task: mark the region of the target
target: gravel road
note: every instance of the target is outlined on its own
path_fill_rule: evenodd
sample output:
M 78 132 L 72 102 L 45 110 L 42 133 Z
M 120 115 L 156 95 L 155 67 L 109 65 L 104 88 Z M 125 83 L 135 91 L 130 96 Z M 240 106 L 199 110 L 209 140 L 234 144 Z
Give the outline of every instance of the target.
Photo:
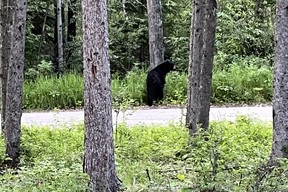
M 157 124 L 174 123 L 185 122 L 185 116 L 186 110 L 178 108 L 171 108 L 167 109 L 146 109 L 128 110 L 118 115 L 118 123 L 125 121 L 128 125 L 143 124 Z M 22 120 L 22 124 L 27 126 L 36 125 L 48 125 L 53 126 L 70 125 L 76 123 L 83 122 L 84 118 L 84 111 L 66 111 L 64 112 L 41 112 L 23 113 Z M 219 107 L 212 107 L 210 111 L 210 120 L 212 121 L 229 120 L 234 121 L 237 115 L 247 115 L 253 118 L 258 119 L 264 121 L 272 121 L 272 106 L 264 106 L 262 107 L 227 107 L 223 108 Z M 113 110 L 113 122 L 115 125 L 116 119 L 116 114 Z

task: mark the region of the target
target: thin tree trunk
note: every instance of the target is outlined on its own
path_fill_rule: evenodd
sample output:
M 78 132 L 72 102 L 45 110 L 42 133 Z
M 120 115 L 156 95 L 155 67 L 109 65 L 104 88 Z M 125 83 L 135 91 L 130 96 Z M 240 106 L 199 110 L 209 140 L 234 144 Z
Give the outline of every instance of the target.
M 278 158 L 288 158 L 288 129 L 287 131 L 288 123 L 288 78 L 287 74 L 288 68 L 288 55 L 287 57 L 288 49 L 288 1 L 284 0 L 277 0 L 276 7 L 276 39 L 275 55 L 274 78 L 274 87 L 273 110 L 273 140 L 271 158 L 272 161 Z
M 42 45 L 45 39 L 45 31 L 47 18 L 49 10 L 50 4 L 50 2 L 47 2 L 45 10 L 45 14 L 43 22 L 41 35 L 39 43 L 38 53 L 37 55 L 39 59 L 41 55 L 40 53 L 42 48 Z
M 199 116 L 197 122 L 203 128 L 209 128 L 209 120 L 210 104 L 211 96 L 212 76 L 213 64 L 215 49 L 214 51 L 215 43 L 216 22 L 217 14 L 216 16 L 217 5 L 216 0 L 206 0 L 205 11 L 204 28 L 203 41 L 204 39 L 203 50 L 203 54 L 201 68 L 200 90 L 200 111 Z
M 58 71 L 61 75 L 63 72 L 64 68 L 63 63 L 64 65 L 64 61 L 63 56 L 64 58 L 63 49 L 63 25 L 62 20 L 63 22 L 62 13 L 62 0 L 57 0 L 57 38 L 58 40 L 57 44 L 58 54 Z
M 204 14 L 204 2 L 201 0 L 193 0 L 193 15 L 191 21 L 191 29 L 190 44 L 189 67 L 189 74 L 188 76 L 189 80 L 188 87 L 188 99 L 186 119 L 186 125 L 189 130 L 189 134 L 192 135 L 197 131 L 197 119 L 199 115 L 200 111 L 200 90 L 199 92 L 200 82 L 201 66 L 202 60 L 203 38 L 203 30 L 204 26 L 203 22 Z
M 67 67 L 68 69 L 72 69 L 72 62 L 70 60 L 73 51 L 72 48 L 73 47 L 72 44 L 76 35 L 76 17 L 75 19 L 76 13 L 76 0 L 71 0 L 69 4 L 68 5 L 68 24 L 67 35 L 68 51 L 66 59 Z
M 57 15 L 58 15 L 57 10 L 57 1 L 54 1 L 54 13 L 55 17 L 54 24 L 54 39 L 53 37 L 54 49 L 53 62 L 54 68 L 54 72 L 56 75 L 59 71 L 58 56 L 59 58 L 58 53 L 58 32 L 57 28 L 58 24 L 58 20 Z
M 155 68 L 158 64 L 162 63 L 164 59 L 164 47 L 163 32 L 162 13 L 162 9 L 161 0 L 147 0 L 148 23 L 149 29 L 149 51 L 150 65 L 150 69 L 151 69 Z
M 2 26 L 1 24 L 2 29 L 1 34 L 1 82 L 1 89 L 2 87 L 1 94 L 2 99 L 1 106 L 2 104 L 1 117 L 1 129 L 2 133 L 4 132 L 6 119 L 6 99 L 7 79 L 8 71 L 9 59 L 11 48 L 11 36 L 13 20 L 14 10 L 13 8 L 14 2 L 13 0 L 1 0 L 1 18 Z
M 6 110 L 5 117 L 6 119 L 4 137 L 5 135 L 6 151 L 6 155 L 12 160 L 8 160 L 11 167 L 16 167 L 20 161 L 19 159 L 20 155 L 20 149 L 21 127 L 22 105 L 22 99 L 24 72 L 24 61 L 25 39 L 26 15 L 26 10 L 27 4 L 26 0 L 15 0 L 15 11 L 12 28 L 11 43 L 11 50 L 9 60 L 9 66 L 7 82 L 7 87 Z
M 110 66 L 108 52 L 108 32 L 107 9 L 107 4 L 106 0 L 82 0 L 83 20 L 83 34 L 84 70 L 84 77 L 85 81 L 84 96 L 84 116 L 85 132 L 84 147 L 85 145 L 83 168 L 85 173 L 89 174 L 89 191 L 104 192 L 104 191 L 115 192 L 118 190 L 119 186 L 118 180 L 116 174 L 113 137 L 111 89 L 110 85 L 111 81 L 110 70 Z
M 1 16 L 0 23 L 0 91 L 1 89 L 0 98 L 0 102 L 1 100 L 0 104 L 1 114 L 2 112 L 2 107 L 3 109 L 2 100 L 2 82 L 3 78 L 2 80 L 3 75 L 2 68 L 2 53 L 3 49 L 2 51 L 3 44 L 2 46 L 3 42 L 2 37 L 3 37 L 2 30 L 2 26 L 3 22 L 2 21 L 3 17 L 2 10 L 3 12 L 3 8 L 2 4 L 3 4 L 2 0 L 0 0 L 0 18 Z M 2 125 L 0 125 L 1 126 L 0 131 L 1 136 L 3 132 L 2 131 Z M 2 114 L 1 115 L 2 117 Z

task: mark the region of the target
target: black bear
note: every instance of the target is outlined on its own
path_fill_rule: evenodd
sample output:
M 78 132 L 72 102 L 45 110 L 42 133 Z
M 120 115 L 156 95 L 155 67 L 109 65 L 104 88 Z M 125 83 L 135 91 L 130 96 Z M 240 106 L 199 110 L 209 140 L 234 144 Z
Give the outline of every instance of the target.
M 147 105 L 151 106 L 153 105 L 153 101 L 158 101 L 162 99 L 163 99 L 163 91 L 165 83 L 165 78 L 167 74 L 168 73 L 173 70 L 174 66 L 174 65 L 170 60 L 166 60 L 160 64 L 156 67 L 148 72 L 147 79 L 146 78 L 147 90 Z

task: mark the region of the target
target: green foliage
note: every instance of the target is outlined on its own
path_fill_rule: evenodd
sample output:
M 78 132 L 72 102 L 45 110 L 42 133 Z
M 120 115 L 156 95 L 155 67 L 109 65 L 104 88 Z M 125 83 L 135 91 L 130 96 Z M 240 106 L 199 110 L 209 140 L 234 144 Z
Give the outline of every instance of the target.
M 116 166 L 118 175 L 127 191 L 228 191 L 284 191 L 288 190 L 286 179 L 287 171 L 287 160 L 281 160 L 279 164 L 272 169 L 266 166 L 271 149 L 272 137 L 271 123 L 252 121 L 249 117 L 239 116 L 235 123 L 226 121 L 218 122 L 212 122 L 209 131 L 200 130 L 193 138 L 189 138 L 187 129 L 178 125 L 154 125 L 150 126 L 140 125 L 131 128 L 121 124 L 117 130 L 117 138 L 115 138 Z M 57 129 L 48 127 L 36 127 L 22 128 L 21 166 L 16 175 L 14 170 L 2 170 L 0 177 L 0 191 L 85 191 L 87 178 L 82 172 L 83 140 L 83 125 L 75 125 L 71 127 L 65 127 Z M 1 138 L 0 151 L 4 155 L 4 142 Z
M 124 78 L 120 78 L 120 76 L 119 75 L 115 75 L 112 77 L 112 81 L 111 85 L 113 101 L 115 103 L 125 103 L 129 105 L 129 106 L 134 105 L 140 105 L 144 103 L 145 102 L 146 90 L 146 74 L 144 70 L 131 70 Z
M 169 72 L 166 78 L 165 95 L 165 99 L 164 103 L 169 104 L 177 105 L 186 103 L 187 93 L 187 88 L 188 78 L 186 74 L 184 73 L 175 72 L 171 72 L 170 74 Z
M 160 189 L 170 190 L 174 188 L 192 191 L 222 191 L 226 189 L 230 191 L 244 190 L 246 187 L 254 184 L 256 175 L 251 174 L 257 170 L 259 166 L 266 162 L 271 148 L 271 125 L 264 125 L 256 122 L 252 122 L 249 118 L 243 117 L 239 117 L 236 123 L 226 122 L 216 123 L 212 123 L 211 127 L 207 132 L 201 131 L 193 138 L 190 141 L 186 130 L 181 127 L 171 125 L 169 126 L 159 126 L 148 129 L 148 128 L 139 126 L 132 129 L 124 127 L 118 128 L 118 137 L 122 137 L 119 141 L 117 147 L 117 159 L 123 157 L 123 164 L 118 160 L 119 174 L 124 174 L 123 179 L 130 191 L 137 191 L 143 189 L 150 191 L 156 191 Z M 145 169 L 149 170 L 152 181 L 148 179 Z M 142 167 L 138 172 L 134 171 Z M 124 149 L 124 145 L 129 147 Z M 190 145 L 187 145 L 189 141 Z
M 229 55 L 250 56 L 252 55 L 262 57 L 268 56 L 273 53 L 274 29 L 274 24 L 273 22 L 275 13 L 274 9 L 275 1 L 263 0 L 265 1 L 237 0 L 233 1 L 223 1 L 219 2 L 218 9 L 219 7 L 218 16 L 216 39 L 216 46 L 218 50 L 224 53 Z
M 53 41 L 54 35 L 54 28 L 55 22 L 53 5 L 53 1 L 49 0 L 45 1 L 33 0 L 35 1 L 30 1 L 27 10 L 26 36 L 25 39 L 25 56 L 26 72 L 30 68 L 34 68 L 43 60 L 49 61 L 53 60 L 54 46 L 55 46 Z
M 232 63 L 229 67 L 227 66 L 224 70 L 214 69 L 211 100 L 213 104 L 242 103 L 261 103 L 270 102 L 272 98 L 272 68 L 267 65 L 260 65 L 260 63 L 264 63 L 268 60 L 249 58 L 237 61 L 240 63 Z M 33 81 L 26 81 L 24 85 L 24 107 L 27 109 L 52 109 L 56 108 L 61 109 L 83 107 L 83 79 L 79 74 L 73 73 L 63 75 L 59 78 L 46 76 L 40 76 Z M 113 74 L 111 84 L 113 103 L 114 108 L 125 108 L 133 106 L 145 105 L 146 99 L 146 71 L 142 70 L 132 70 L 123 78 L 119 75 Z M 166 76 L 166 83 L 164 91 L 165 98 L 161 102 L 165 105 L 182 105 L 186 103 L 187 93 L 187 86 L 188 78 L 186 73 L 174 71 Z
M 52 109 L 57 108 L 63 109 L 79 107 L 83 106 L 83 87 L 84 85 L 82 77 L 74 73 L 69 73 L 71 74 L 66 74 L 58 78 L 54 76 L 48 77 L 50 76 L 42 76 L 38 77 L 35 81 L 26 81 L 24 84 L 24 95 L 23 93 L 24 101 L 24 108 L 31 109 Z
M 264 66 L 260 67 L 254 65 L 253 60 L 249 60 L 249 64 L 246 63 L 248 60 L 244 60 L 239 64 L 233 64 L 226 70 L 215 70 L 213 75 L 212 98 L 213 103 L 250 103 L 261 103 L 271 101 L 272 97 L 272 68 Z
M 7 192 L 11 191 L 15 192 L 26 191 L 24 192 L 37 191 L 47 192 L 54 191 L 85 191 L 86 186 L 87 176 L 83 174 L 82 167 L 83 141 L 83 126 L 76 125 L 72 128 L 54 129 L 47 127 L 36 127 L 24 128 L 22 129 L 21 160 L 21 168 L 17 171 L 16 175 L 14 170 L 5 170 L 5 174 L 1 176 L 1 182 L 0 191 Z M 1 154 L 4 154 L 4 144 L 1 143 Z
M 273 57 L 274 31 L 275 1 L 269 0 L 258 1 L 246 0 L 223 0 L 218 3 L 218 15 L 216 37 L 216 58 L 226 61 L 218 63 L 220 67 L 224 67 L 238 59 L 254 56 L 265 59 Z M 124 10 L 122 1 L 116 1 L 108 0 L 109 40 L 109 51 L 112 73 L 118 73 L 123 77 L 127 72 L 134 68 L 145 68 L 149 64 L 148 37 L 148 25 L 146 5 L 146 1 L 126 1 Z M 54 49 L 55 48 L 54 35 L 55 16 L 53 2 L 37 0 L 29 2 L 28 9 L 25 58 L 27 66 L 26 69 L 33 68 L 42 60 L 51 61 L 55 60 Z M 189 44 L 191 17 L 191 1 L 185 0 L 165 0 L 162 2 L 163 8 L 163 21 L 165 52 L 165 57 L 171 57 L 176 64 L 177 70 L 183 72 L 187 72 L 189 49 Z M 76 6 L 77 35 L 74 42 L 64 42 L 65 56 L 70 49 L 72 56 L 69 61 L 74 71 L 81 71 L 82 62 L 82 41 L 81 21 L 82 17 L 81 10 L 81 3 L 77 1 Z M 66 34 L 64 34 L 64 39 L 67 39 Z
M 44 60 L 42 60 L 36 67 L 32 67 L 27 69 L 25 73 L 25 77 L 26 79 L 30 79 L 32 80 L 40 76 L 45 76 L 50 75 L 53 69 L 53 65 L 51 61 L 48 62 Z

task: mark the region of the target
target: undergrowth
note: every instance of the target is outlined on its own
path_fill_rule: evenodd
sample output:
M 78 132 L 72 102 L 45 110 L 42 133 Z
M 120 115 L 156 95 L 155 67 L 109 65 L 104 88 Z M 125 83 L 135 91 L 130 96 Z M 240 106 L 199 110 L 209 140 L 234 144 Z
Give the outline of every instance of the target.
M 212 96 L 211 100 L 213 104 L 230 104 L 235 103 L 240 104 L 263 103 L 270 102 L 272 98 L 272 71 L 270 67 L 265 66 L 259 67 L 256 65 L 243 65 L 233 64 L 224 70 L 215 70 L 213 75 Z M 78 74 L 66 74 L 59 78 L 53 77 L 46 77 L 40 76 L 34 81 L 26 81 L 24 85 L 24 109 L 57 109 L 79 108 L 83 106 L 83 77 Z M 114 107 L 119 104 L 129 106 L 136 106 L 145 105 L 146 99 L 146 71 L 142 70 L 132 70 L 123 78 L 113 74 L 111 86 Z M 166 76 L 165 97 L 161 103 L 165 105 L 182 105 L 186 103 L 187 93 L 187 85 L 188 79 L 187 74 L 174 71 Z
M 199 131 L 198 135 L 189 140 L 187 129 L 177 125 L 154 125 L 150 126 L 140 125 L 129 128 L 123 124 L 119 125 L 115 140 L 116 164 L 118 176 L 122 181 L 126 191 L 134 192 L 139 191 L 232 191 L 288 191 L 288 186 L 286 181 L 287 169 L 287 160 L 267 175 L 266 166 L 271 149 L 272 135 L 271 123 L 257 122 L 245 117 L 238 117 L 236 123 L 227 121 L 219 122 L 212 122 L 209 131 Z M 74 127 L 64 127 L 60 129 L 52 129 L 48 127 L 37 127 L 23 128 L 22 137 L 22 144 L 21 169 L 16 173 L 12 170 L 5 170 L 0 177 L 0 191 L 22 191 L 85 191 L 87 178 L 82 172 L 83 140 L 83 125 L 74 125 Z M 1 139 L 0 152 L 4 155 L 4 145 Z

